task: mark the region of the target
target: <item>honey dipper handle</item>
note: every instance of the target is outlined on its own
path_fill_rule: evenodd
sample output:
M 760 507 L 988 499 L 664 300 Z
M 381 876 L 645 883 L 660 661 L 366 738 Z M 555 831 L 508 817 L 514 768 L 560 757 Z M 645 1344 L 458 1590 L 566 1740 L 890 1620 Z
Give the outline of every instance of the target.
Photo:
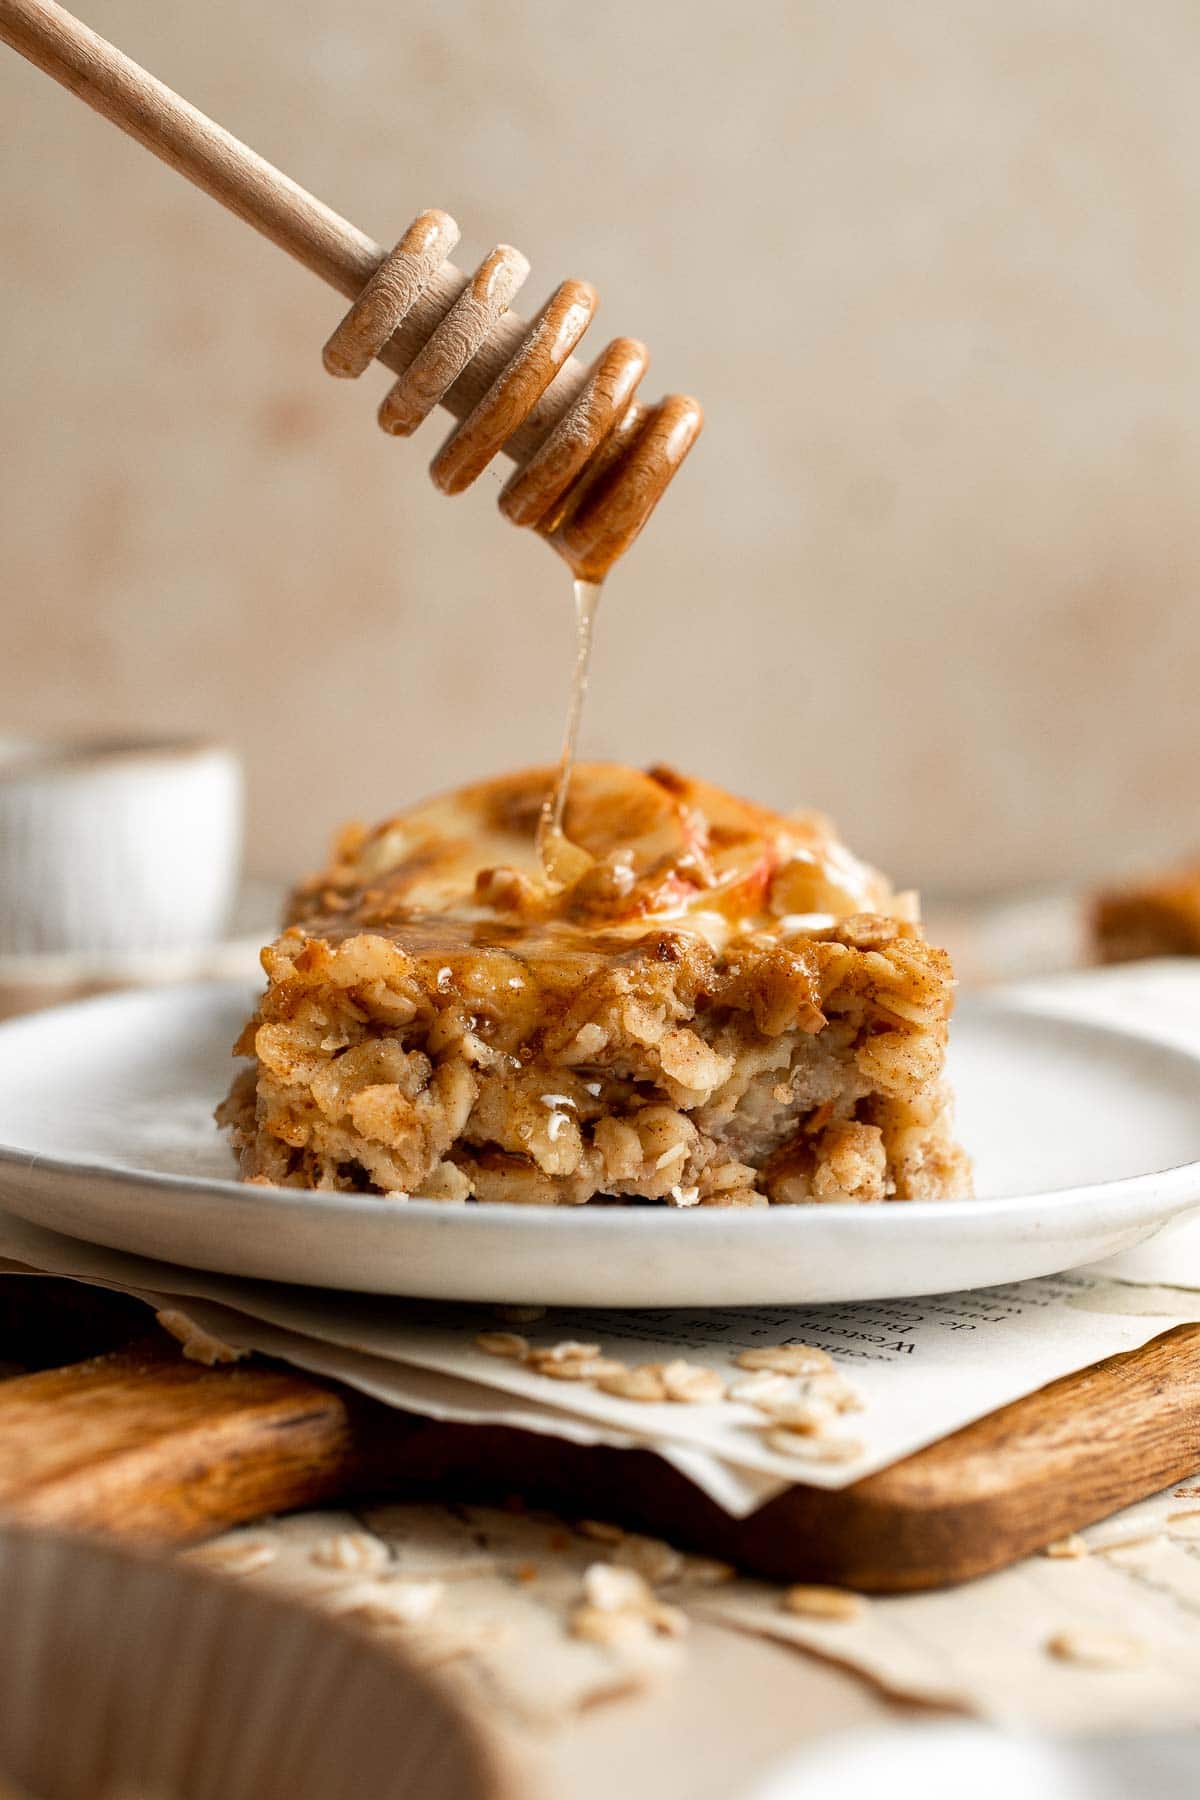
M 382 247 L 139 66 L 52 0 L 0 0 L 0 40 L 6 43 L 345 296 L 354 299 L 385 256 Z M 398 373 L 403 372 L 466 285 L 467 277 L 448 262 L 434 275 L 378 358 Z M 510 313 L 500 320 L 488 340 L 441 401 L 459 419 L 468 415 L 515 352 L 528 326 Z M 587 371 L 572 357 L 562 367 L 554 382 L 554 403 L 515 429 L 504 448 L 522 458 L 536 449 L 583 388 Z

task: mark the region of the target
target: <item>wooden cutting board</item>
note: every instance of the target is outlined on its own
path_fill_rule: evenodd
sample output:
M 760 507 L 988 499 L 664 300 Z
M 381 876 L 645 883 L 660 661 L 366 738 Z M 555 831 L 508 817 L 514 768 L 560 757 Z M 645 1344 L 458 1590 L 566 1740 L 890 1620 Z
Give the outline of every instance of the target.
M 144 1335 L 145 1312 L 131 1303 L 61 1283 L 0 1281 L 0 1358 L 51 1365 L 91 1342 L 103 1353 L 0 1382 L 0 1510 L 29 1524 L 88 1529 L 144 1540 L 182 1540 L 272 1513 L 354 1495 L 524 1502 L 577 1516 L 612 1519 L 773 1579 L 832 1582 L 874 1593 L 942 1587 L 998 1568 L 1200 1469 L 1200 1324 L 1177 1327 L 1147 1345 L 1060 1380 L 873 1476 L 837 1492 L 796 1485 L 745 1520 L 732 1520 L 681 1475 L 647 1451 L 578 1446 L 514 1429 L 443 1424 L 384 1407 L 338 1386 L 262 1360 L 211 1370 L 187 1361 L 165 1334 Z

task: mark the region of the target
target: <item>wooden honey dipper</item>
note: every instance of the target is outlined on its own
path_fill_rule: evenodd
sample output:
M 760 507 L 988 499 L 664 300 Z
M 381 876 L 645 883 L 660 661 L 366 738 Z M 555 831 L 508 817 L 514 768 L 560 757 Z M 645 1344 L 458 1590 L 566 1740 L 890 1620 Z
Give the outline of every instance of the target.
M 640 341 L 617 337 L 587 369 L 572 354 L 596 310 L 596 291 L 586 282 L 565 280 L 530 325 L 508 310 L 530 267 L 518 250 L 497 245 L 470 276 L 447 260 L 460 235 L 454 221 L 438 210 L 421 213 L 390 254 L 51 0 L 0 0 L 0 38 L 354 302 L 325 348 L 325 364 L 332 374 L 354 378 L 376 358 L 398 375 L 378 414 L 384 430 L 410 436 L 438 403 L 461 421 L 432 462 L 432 479 L 448 495 L 465 490 L 501 450 L 519 465 L 500 496 L 500 509 L 516 524 L 534 528 L 554 545 L 579 580 L 599 581 L 640 531 L 701 430 L 703 412 L 695 399 L 674 394 L 648 406 L 634 396 L 649 357 Z

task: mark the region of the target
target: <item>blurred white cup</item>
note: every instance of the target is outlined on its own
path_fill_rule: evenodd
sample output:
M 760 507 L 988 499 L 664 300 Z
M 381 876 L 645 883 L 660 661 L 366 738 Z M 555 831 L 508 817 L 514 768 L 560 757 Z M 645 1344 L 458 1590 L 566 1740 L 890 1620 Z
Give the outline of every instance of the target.
M 83 741 L 0 739 L 0 957 L 110 955 L 193 948 L 214 942 L 225 930 L 238 879 L 242 829 L 241 765 L 232 750 L 204 740 L 130 739 Z

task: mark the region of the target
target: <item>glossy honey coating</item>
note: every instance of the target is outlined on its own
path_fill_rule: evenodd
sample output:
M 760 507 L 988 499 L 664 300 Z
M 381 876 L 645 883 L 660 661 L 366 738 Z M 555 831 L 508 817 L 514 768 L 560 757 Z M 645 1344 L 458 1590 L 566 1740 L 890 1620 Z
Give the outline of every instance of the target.
M 564 887 L 546 882 L 537 851 L 537 823 L 557 770 L 531 769 L 469 785 L 424 802 L 367 831 L 352 826 L 340 836 L 332 864 L 304 885 L 293 904 L 294 920 L 330 913 L 351 922 L 383 923 L 434 913 L 440 922 L 564 925 L 625 935 L 667 921 L 720 947 L 738 933 L 822 930 L 851 915 L 869 912 L 912 918 L 914 897 L 894 894 L 885 878 L 848 852 L 827 820 L 817 813 L 782 815 L 661 765 L 644 771 L 617 764 L 583 762 L 572 770 L 564 820 L 565 837 L 581 855 L 581 871 Z

